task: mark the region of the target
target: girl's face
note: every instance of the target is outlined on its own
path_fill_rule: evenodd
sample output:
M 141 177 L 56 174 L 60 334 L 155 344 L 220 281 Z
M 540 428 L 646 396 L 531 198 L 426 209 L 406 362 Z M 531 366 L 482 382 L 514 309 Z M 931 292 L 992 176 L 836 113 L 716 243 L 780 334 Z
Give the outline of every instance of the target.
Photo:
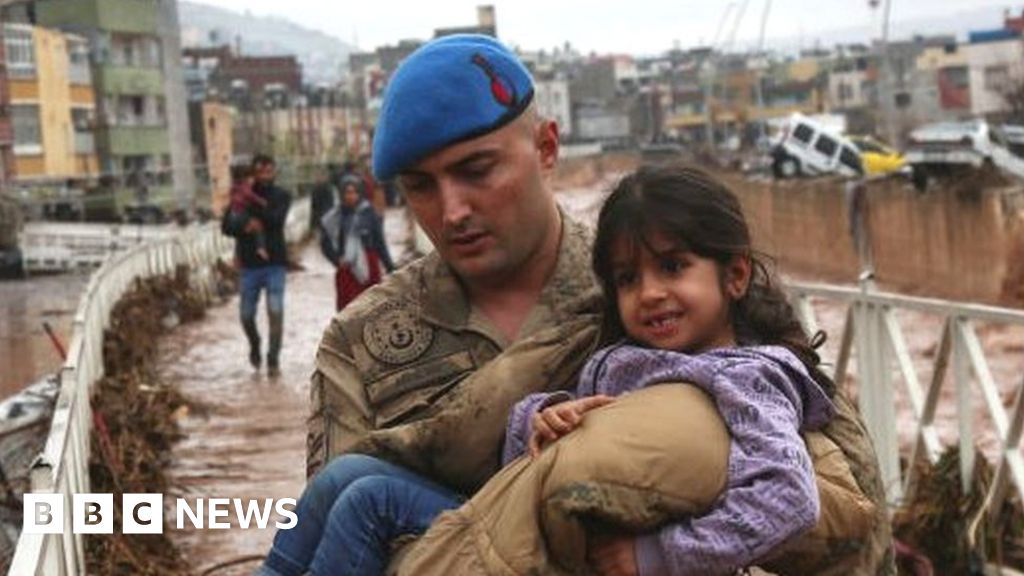
M 748 270 L 747 277 L 731 278 L 734 266 L 743 267 L 743 263 L 731 264 L 724 280 L 720 267 L 715 261 L 678 248 L 677 244 L 661 233 L 649 237 L 651 249 L 641 244 L 634 249 L 634 243 L 620 236 L 612 247 L 611 253 L 617 302 L 622 324 L 629 337 L 653 348 L 696 353 L 719 347 L 735 345 L 735 335 L 729 319 L 730 300 L 743 294 L 749 275 L 749 261 L 743 260 Z

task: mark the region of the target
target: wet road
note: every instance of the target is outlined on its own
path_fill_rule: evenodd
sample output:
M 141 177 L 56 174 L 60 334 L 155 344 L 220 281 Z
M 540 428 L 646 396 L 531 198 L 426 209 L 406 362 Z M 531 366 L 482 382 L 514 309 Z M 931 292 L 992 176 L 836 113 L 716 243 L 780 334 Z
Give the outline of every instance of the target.
M 180 421 L 187 438 L 175 446 L 170 483 L 193 505 L 196 497 L 251 498 L 297 498 L 305 483 L 305 421 L 308 411 L 308 384 L 319 339 L 334 313 L 333 269 L 322 256 L 313 241 L 299 254 L 305 270 L 289 274 L 286 287 L 285 324 L 280 377 L 272 378 L 251 368 L 247 360 L 248 349 L 238 319 L 238 297 L 210 309 L 204 321 L 180 327 L 161 341 L 159 367 L 165 381 L 176 383 L 187 396 L 201 403 L 203 408 L 191 412 Z M 273 538 L 274 528 L 242 530 L 234 520 L 232 530 L 172 531 L 172 535 L 197 573 L 212 565 L 249 555 L 266 553 Z M 394 258 L 399 262 L 407 258 L 403 242 L 407 235 L 404 213 L 390 210 L 386 217 L 386 231 Z M 250 573 L 256 564 L 252 562 L 218 572 L 218 576 Z M 266 317 L 262 302 L 258 319 L 261 333 L 266 335 Z
M 65 346 L 70 338 L 72 322 L 81 294 L 88 282 L 88 272 L 32 277 L 24 280 L 0 280 L 0 398 L 5 398 L 20 391 L 26 386 L 59 369 L 63 363 L 56 349 L 43 329 L 43 322 L 49 322 Z

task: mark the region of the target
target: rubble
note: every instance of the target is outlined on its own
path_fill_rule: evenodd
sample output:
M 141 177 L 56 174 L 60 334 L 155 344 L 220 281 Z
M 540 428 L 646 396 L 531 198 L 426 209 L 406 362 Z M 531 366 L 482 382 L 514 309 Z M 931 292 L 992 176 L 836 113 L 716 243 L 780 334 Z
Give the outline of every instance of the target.
M 973 490 L 965 495 L 961 487 L 959 447 L 950 447 L 934 466 L 919 462 L 919 474 L 914 499 L 904 504 L 894 515 L 893 524 L 894 535 L 900 540 L 927 556 L 934 566 L 942 567 L 943 573 L 956 574 L 977 574 L 983 564 L 996 564 L 1019 570 L 1024 569 L 1024 509 L 1019 498 L 1012 497 L 1005 500 L 998 525 L 992 525 L 986 521 L 982 522 L 978 531 L 979 550 L 971 550 L 968 544 L 968 524 L 983 505 L 985 496 L 993 481 L 994 470 L 982 454 L 976 456 L 973 477 Z
M 104 342 L 104 359 L 107 375 L 97 384 L 93 399 L 95 432 L 92 436 L 90 475 L 93 492 L 114 494 L 114 501 L 119 503 L 122 493 L 171 493 L 175 491 L 164 472 L 170 461 L 171 447 L 181 436 L 177 423 L 182 413 L 195 405 L 174 387 L 159 380 L 153 363 L 157 337 L 166 332 L 173 323 L 170 319 L 189 322 L 203 318 L 206 303 L 191 286 L 187 269 L 179 266 L 173 278 L 156 278 L 142 281 L 115 306 Z M 188 564 L 166 535 L 115 535 L 86 537 L 86 563 L 90 573 L 164 576 L 189 574 Z M 121 523 L 119 511 L 115 516 L 115 526 Z

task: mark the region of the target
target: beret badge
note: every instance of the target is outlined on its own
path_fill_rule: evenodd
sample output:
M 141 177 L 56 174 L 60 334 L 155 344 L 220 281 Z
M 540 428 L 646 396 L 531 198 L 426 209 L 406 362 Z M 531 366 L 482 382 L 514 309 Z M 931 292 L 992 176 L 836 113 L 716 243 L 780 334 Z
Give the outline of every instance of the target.
M 517 102 L 517 97 L 515 89 L 511 82 L 496 71 L 493 66 L 485 57 L 476 52 L 472 57 L 472 63 L 479 67 L 487 76 L 490 82 L 490 87 L 491 93 L 495 100 L 501 105 L 507 108 L 513 108 Z

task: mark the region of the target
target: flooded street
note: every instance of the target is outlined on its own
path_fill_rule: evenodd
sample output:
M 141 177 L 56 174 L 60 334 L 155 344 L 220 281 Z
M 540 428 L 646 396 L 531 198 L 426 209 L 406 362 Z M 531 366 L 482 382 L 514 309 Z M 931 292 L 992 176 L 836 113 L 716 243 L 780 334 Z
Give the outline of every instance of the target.
M 89 276 L 87 272 L 32 277 L 22 280 L 7 280 L 0 282 L 0 398 L 5 398 L 18 392 L 26 386 L 60 369 L 63 362 L 43 327 L 43 322 L 49 322 L 62 343 L 66 346 L 70 338 L 72 322 L 81 294 L 88 282 Z

